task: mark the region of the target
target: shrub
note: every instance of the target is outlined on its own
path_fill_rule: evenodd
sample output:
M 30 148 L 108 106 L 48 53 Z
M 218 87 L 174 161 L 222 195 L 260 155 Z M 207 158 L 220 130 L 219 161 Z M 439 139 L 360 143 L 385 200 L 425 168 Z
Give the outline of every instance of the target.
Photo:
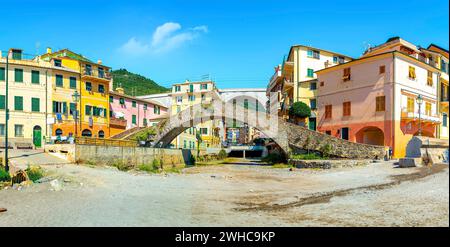
M 309 106 L 303 102 L 299 102 L 301 101 L 293 103 L 293 104 L 289 109 L 289 115 L 302 118 L 306 118 L 311 116 L 311 110 Z
M 320 150 L 322 153 L 323 157 L 329 157 L 331 155 L 332 147 L 328 142 L 327 144 L 326 144 L 322 146 L 321 146 Z
M 9 172 L 7 172 L 1 165 L 0 168 L 0 182 L 9 182 L 11 179 Z
M 270 153 L 270 154 L 263 158 L 262 161 L 265 162 L 272 164 L 281 163 L 285 163 L 286 161 L 285 157 L 281 154 L 277 153 Z
M 44 177 L 44 172 L 42 168 L 38 166 L 28 166 L 26 170 L 24 171 L 26 172 L 29 179 L 34 182 L 38 180 L 43 177 Z
M 191 154 L 189 161 L 189 165 L 193 165 L 191 166 L 195 165 L 196 161 L 196 158 L 192 155 Z
M 292 159 L 305 160 L 324 159 L 323 158 L 322 156 L 318 155 L 315 153 L 310 153 L 306 154 L 295 154 L 291 156 Z
M 227 154 L 225 150 L 223 149 L 221 149 L 218 154 L 218 159 L 225 159 L 227 156 Z
M 119 160 L 115 162 L 111 165 L 117 168 L 118 170 L 123 171 L 127 171 L 133 168 L 133 165 L 129 162 L 124 162 L 121 160 Z

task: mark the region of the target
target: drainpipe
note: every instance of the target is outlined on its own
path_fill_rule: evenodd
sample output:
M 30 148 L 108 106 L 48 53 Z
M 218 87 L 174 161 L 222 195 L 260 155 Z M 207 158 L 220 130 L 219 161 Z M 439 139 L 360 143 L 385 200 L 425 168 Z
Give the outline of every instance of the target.
M 395 61 L 395 52 L 392 53 L 393 63 L 392 76 L 393 84 L 392 101 L 391 105 L 392 115 L 392 131 L 391 136 L 393 137 L 391 141 L 392 149 L 394 152 L 395 142 L 395 103 L 396 105 L 395 101 L 396 83 L 396 79 L 395 75 L 396 71 Z
M 48 134 L 48 125 L 47 121 L 48 115 L 48 70 L 46 70 L 45 75 L 45 100 L 46 98 L 45 103 L 45 134 L 48 138 L 49 135 Z

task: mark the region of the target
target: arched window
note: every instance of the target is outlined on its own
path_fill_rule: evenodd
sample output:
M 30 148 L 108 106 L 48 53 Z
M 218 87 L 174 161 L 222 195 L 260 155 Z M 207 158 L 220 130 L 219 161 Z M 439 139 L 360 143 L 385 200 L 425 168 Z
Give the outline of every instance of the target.
M 104 131 L 102 130 L 101 129 L 98 133 L 98 137 L 100 138 L 104 138 Z
M 92 135 L 92 132 L 90 130 L 86 129 L 82 131 L 82 136 L 89 137 L 93 136 Z
M 56 129 L 55 131 L 55 135 L 57 136 L 61 136 L 63 133 L 64 132 L 60 129 Z

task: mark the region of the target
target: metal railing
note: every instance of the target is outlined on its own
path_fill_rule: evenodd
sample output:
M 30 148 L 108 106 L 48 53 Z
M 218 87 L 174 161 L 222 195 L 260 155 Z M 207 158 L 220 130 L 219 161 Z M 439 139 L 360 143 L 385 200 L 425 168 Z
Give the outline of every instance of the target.
M 102 71 L 97 69 L 89 69 L 83 68 L 82 71 L 82 75 L 87 76 L 97 77 L 98 78 L 110 80 L 111 79 L 111 75 L 110 72 L 106 71 Z

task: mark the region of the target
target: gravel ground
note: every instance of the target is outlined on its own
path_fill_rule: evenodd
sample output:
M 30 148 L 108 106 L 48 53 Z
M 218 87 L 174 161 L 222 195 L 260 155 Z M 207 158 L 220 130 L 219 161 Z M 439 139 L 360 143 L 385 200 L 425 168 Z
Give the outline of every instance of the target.
M 45 166 L 52 178 L 57 178 L 62 184 L 62 190 L 55 191 L 49 181 L 16 190 L 10 189 L 0 191 L 0 207 L 6 207 L 8 211 L 0 214 L 0 226 L 445 226 L 449 227 L 449 174 L 448 165 L 437 165 L 431 170 L 427 168 L 410 168 L 406 169 L 394 168 L 392 162 L 384 162 L 362 167 L 321 170 L 300 169 L 292 171 L 252 165 L 232 165 L 186 168 L 182 174 L 155 175 L 138 172 L 120 172 L 113 168 L 80 166 L 73 165 Z

